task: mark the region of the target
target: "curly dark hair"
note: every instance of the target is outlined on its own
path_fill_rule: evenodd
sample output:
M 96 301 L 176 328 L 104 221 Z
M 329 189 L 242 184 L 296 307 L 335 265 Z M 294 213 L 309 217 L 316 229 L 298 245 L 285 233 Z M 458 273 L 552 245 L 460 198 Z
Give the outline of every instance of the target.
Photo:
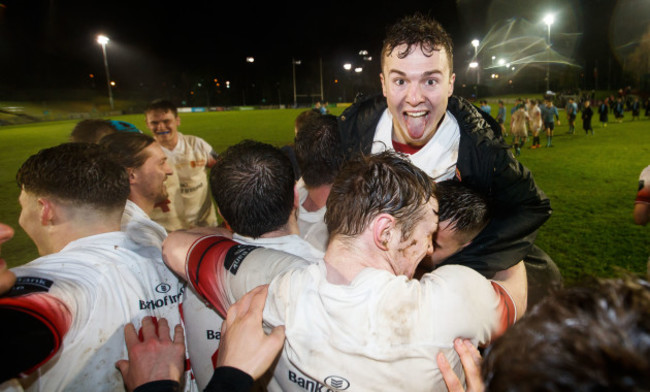
M 644 391 L 650 390 L 650 285 L 647 281 L 634 277 L 594 281 L 561 290 L 544 299 L 494 343 L 486 352 L 482 371 L 487 391 L 510 391 L 517 392 L 550 391 Z
M 450 75 L 453 73 L 453 43 L 451 37 L 444 29 L 441 24 L 434 19 L 426 16 L 420 13 L 414 13 L 416 14 L 404 17 L 388 28 L 382 47 L 381 58 L 381 65 L 383 70 L 384 61 L 385 57 L 391 55 L 394 49 L 401 45 L 407 45 L 406 49 L 397 53 L 398 58 L 402 59 L 408 56 L 414 50 L 420 48 L 425 56 L 429 56 L 435 51 L 443 49 L 445 50 L 449 67 Z
M 53 197 L 62 201 L 85 205 L 106 211 L 111 211 L 117 208 L 124 208 L 130 189 L 128 175 L 122 166 L 112 160 L 104 148 L 96 144 L 88 143 L 66 143 L 55 147 L 44 149 L 33 155 L 26 160 L 18 171 L 16 177 L 17 183 L 20 188 L 35 195 Z
M 344 164 L 335 180 L 328 198 L 325 220 L 331 237 L 335 235 L 356 236 L 363 232 L 374 217 L 381 213 L 386 213 L 393 216 L 402 229 L 402 239 L 408 238 L 417 224 L 425 215 L 424 207 L 434 195 L 435 183 L 427 174 L 412 164 L 404 155 L 391 151 L 387 151 L 378 154 L 357 156 Z

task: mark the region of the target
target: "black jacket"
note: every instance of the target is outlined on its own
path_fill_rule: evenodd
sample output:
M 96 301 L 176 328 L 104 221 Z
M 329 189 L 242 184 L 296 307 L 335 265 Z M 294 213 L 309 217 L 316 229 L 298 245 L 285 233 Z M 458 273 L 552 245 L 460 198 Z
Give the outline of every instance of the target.
M 488 196 L 493 208 L 493 216 L 488 226 L 463 250 L 449 258 L 444 264 L 462 264 L 473 268 L 490 279 L 496 272 L 510 267 L 522 260 L 531 251 L 537 230 L 551 215 L 550 201 L 536 185 L 531 173 L 515 159 L 501 135 L 500 125 L 489 115 L 479 110 L 465 99 L 453 96 L 449 98 L 448 111 L 457 119 L 460 129 L 459 154 L 455 179 Z M 339 116 L 339 124 L 343 147 L 348 158 L 358 153 L 370 154 L 376 127 L 383 112 L 387 107 L 384 96 L 374 96 L 355 103 Z

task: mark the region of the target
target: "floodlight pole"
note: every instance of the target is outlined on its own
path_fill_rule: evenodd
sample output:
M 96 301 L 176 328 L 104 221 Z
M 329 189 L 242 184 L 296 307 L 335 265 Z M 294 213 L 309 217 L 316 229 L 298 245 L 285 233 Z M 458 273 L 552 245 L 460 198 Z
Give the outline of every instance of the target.
M 479 44 L 480 43 L 478 39 L 475 39 L 471 41 L 471 43 L 474 48 L 474 53 L 475 51 L 474 57 L 474 61 L 478 64 L 477 59 L 477 55 L 478 51 L 477 51 Z M 478 98 L 479 94 L 478 95 L 478 90 L 480 82 L 480 70 L 478 65 L 476 69 L 476 86 L 475 90 L 476 94 L 476 98 Z
M 111 110 L 114 110 L 114 102 L 110 80 L 110 76 L 108 64 L 107 59 L 106 45 L 109 41 L 108 37 L 101 35 L 97 38 L 98 44 L 99 42 L 102 48 L 105 70 L 106 74 L 109 99 Z
M 298 107 L 297 106 L 297 97 L 296 82 L 296 78 L 295 67 L 297 63 L 300 64 L 300 61 L 296 62 L 296 61 L 293 57 L 292 59 L 292 64 L 293 84 L 293 90 L 294 104 L 294 108 Z
M 550 91 L 550 61 L 551 39 L 551 26 L 554 21 L 554 16 L 549 14 L 544 17 L 544 21 L 547 25 L 547 59 L 546 82 L 546 92 Z

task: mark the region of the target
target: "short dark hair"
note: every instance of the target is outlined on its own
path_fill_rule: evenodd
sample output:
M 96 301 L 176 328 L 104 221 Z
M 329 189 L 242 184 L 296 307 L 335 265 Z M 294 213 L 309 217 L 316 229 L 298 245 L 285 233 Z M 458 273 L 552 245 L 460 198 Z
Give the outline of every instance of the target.
M 494 343 L 486 352 L 483 369 L 486 390 L 522 392 L 535 391 L 566 391 L 570 390 L 591 391 L 632 391 L 647 390 L 650 383 L 650 298 L 650 284 L 644 280 L 632 277 L 602 280 L 560 290 L 544 299 Z
M 307 188 L 312 188 L 333 183 L 336 176 L 344 160 L 343 150 L 341 146 L 341 137 L 339 133 L 338 122 L 336 116 L 332 115 L 323 115 L 310 119 L 298 132 L 295 139 L 295 148 L 296 156 L 303 180 Z
M 228 148 L 218 159 L 210 174 L 210 183 L 213 196 L 223 217 L 236 233 L 257 239 L 264 234 L 278 229 L 286 225 L 293 210 L 295 178 L 291 162 L 281 150 L 269 144 L 249 140 L 245 140 Z
M 38 196 L 53 197 L 64 202 L 71 202 L 90 206 L 107 211 L 111 211 L 117 208 L 124 208 L 130 189 L 127 173 L 122 166 L 112 160 L 103 147 L 90 143 L 67 143 L 54 147 L 44 149 L 28 158 L 17 172 L 16 178 L 18 186 L 25 191 Z
M 77 123 L 70 134 L 70 142 L 93 143 L 98 143 L 101 138 L 106 135 L 117 132 L 108 120 L 100 119 L 86 119 Z
M 295 127 L 296 133 L 299 132 L 306 123 L 313 119 L 321 116 L 322 115 L 319 111 L 311 109 L 302 112 L 296 117 L 295 122 Z
M 120 132 L 104 136 L 98 143 L 104 147 L 113 159 L 125 168 L 138 168 L 144 164 L 148 157 L 144 150 L 155 141 L 151 136 L 143 134 L 128 132 Z
M 439 222 L 450 221 L 450 228 L 463 237 L 462 242 L 471 241 L 489 223 L 490 217 L 490 210 L 487 198 L 482 194 L 455 180 L 448 180 L 436 183 L 436 195 L 439 205 Z
M 151 111 L 157 110 L 161 110 L 166 113 L 167 112 L 172 112 L 175 118 L 178 116 L 176 104 L 175 106 L 171 101 L 163 99 L 156 99 L 147 105 L 144 111 L 145 114 Z
M 363 232 L 374 217 L 381 213 L 387 213 L 396 218 L 397 224 L 401 226 L 403 239 L 408 238 L 416 225 L 425 215 L 424 207 L 434 195 L 435 184 L 429 176 L 410 162 L 404 155 L 389 150 L 375 155 L 359 155 L 344 164 L 334 182 L 327 201 L 325 219 L 331 239 L 335 235 L 356 236 Z
M 435 51 L 442 49 L 445 50 L 450 72 L 450 77 L 453 72 L 453 42 L 451 38 L 439 22 L 420 13 L 414 13 L 416 14 L 404 17 L 388 28 L 386 36 L 383 42 L 381 54 L 381 65 L 383 70 L 384 61 L 385 57 L 389 56 L 396 47 L 404 44 L 408 46 L 404 51 L 397 53 L 398 58 L 402 59 L 408 56 L 413 50 L 420 49 L 424 55 L 429 56 Z

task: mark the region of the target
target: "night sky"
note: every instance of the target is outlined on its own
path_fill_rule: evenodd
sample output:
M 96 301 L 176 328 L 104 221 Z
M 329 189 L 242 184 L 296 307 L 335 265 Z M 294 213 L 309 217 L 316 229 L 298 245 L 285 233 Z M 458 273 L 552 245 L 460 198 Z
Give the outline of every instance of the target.
M 291 58 L 301 59 L 303 63 L 297 67 L 298 78 L 318 74 L 318 63 L 321 58 L 328 77 L 338 77 L 340 65 L 346 61 L 359 61 L 358 51 L 366 48 L 376 59 L 386 27 L 401 16 L 419 11 L 437 18 L 455 39 L 455 66 L 468 62 L 474 50 L 468 43 L 474 38 L 482 38 L 494 24 L 511 17 L 523 18 L 537 24 L 548 10 L 560 10 L 553 32 L 574 36 L 574 52 L 566 54 L 590 70 L 599 62 L 601 68 L 613 58 L 616 66 L 619 60 L 612 55 L 611 42 L 619 25 L 612 26 L 611 18 L 617 2 L 613 0 L 581 0 L 533 2 L 522 0 L 465 0 L 391 1 L 265 2 L 258 6 L 246 1 L 114 1 L 0 0 L 0 93 L 5 97 L 13 91 L 36 88 L 42 89 L 87 88 L 91 82 L 89 74 L 95 75 L 97 84 L 105 83 L 101 49 L 95 40 L 98 33 L 109 35 L 108 53 L 111 76 L 124 90 L 175 85 L 217 78 L 224 80 L 256 79 L 290 88 L 292 73 Z M 367 64 L 376 79 L 378 61 Z M 245 56 L 255 56 L 255 64 L 245 63 Z M 628 0 L 620 3 L 648 3 L 644 0 Z

